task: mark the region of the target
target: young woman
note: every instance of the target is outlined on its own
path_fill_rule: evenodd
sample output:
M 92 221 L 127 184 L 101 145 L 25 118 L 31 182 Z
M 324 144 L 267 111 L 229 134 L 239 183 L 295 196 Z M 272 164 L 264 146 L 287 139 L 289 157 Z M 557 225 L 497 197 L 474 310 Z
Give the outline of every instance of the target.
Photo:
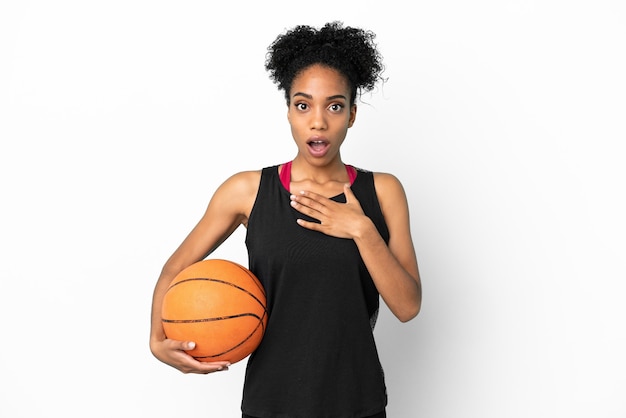
M 166 339 L 161 324 L 161 303 L 168 283 L 184 268 L 207 257 L 240 225 L 245 225 L 250 270 L 263 282 L 267 297 L 269 321 L 262 343 L 248 360 L 242 402 L 243 417 L 276 417 L 327 418 L 384 417 L 387 400 L 383 374 L 373 335 L 380 297 L 399 320 L 405 322 L 418 315 L 421 304 L 421 285 L 410 229 L 407 200 L 401 183 L 391 174 L 375 173 L 344 164 L 339 151 L 348 131 L 356 119 L 358 94 L 371 90 L 380 79 L 383 66 L 371 32 L 332 22 L 319 29 L 306 26 L 298 26 L 278 36 L 269 48 L 266 65 L 272 79 L 284 93 L 288 108 L 287 116 L 298 151 L 292 161 L 260 170 L 235 173 L 217 189 L 202 218 L 165 264 L 154 291 L 150 348 L 159 360 L 186 373 L 209 373 L 228 369 L 226 362 L 201 363 L 185 353 L 195 343 Z

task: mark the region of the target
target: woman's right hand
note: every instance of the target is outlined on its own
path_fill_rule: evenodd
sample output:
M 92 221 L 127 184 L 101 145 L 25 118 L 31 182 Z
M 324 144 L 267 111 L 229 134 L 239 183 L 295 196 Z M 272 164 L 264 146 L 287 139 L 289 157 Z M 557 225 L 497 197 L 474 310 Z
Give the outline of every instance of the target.
M 154 356 L 162 362 L 171 366 L 186 374 L 192 373 L 201 374 L 206 374 L 221 371 L 226 371 L 230 365 L 228 361 L 208 362 L 200 362 L 187 353 L 185 350 L 190 350 L 195 347 L 195 343 L 186 341 L 180 341 L 168 339 L 164 339 L 159 341 L 152 340 L 150 344 L 150 348 Z

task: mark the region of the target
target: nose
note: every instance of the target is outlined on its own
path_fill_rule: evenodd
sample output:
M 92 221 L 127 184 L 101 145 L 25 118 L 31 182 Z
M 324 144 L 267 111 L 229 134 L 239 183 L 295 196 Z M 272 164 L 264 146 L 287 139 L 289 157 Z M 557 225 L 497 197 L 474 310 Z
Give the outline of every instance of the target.
M 311 112 L 311 129 L 314 130 L 325 130 L 327 126 L 324 110 L 320 108 L 317 109 Z

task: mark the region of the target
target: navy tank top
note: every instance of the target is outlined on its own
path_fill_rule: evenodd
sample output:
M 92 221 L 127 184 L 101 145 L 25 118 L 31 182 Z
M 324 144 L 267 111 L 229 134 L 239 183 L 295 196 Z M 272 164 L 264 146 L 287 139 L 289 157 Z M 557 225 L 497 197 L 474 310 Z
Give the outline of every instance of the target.
M 243 392 L 242 409 L 244 414 L 261 418 L 344 418 L 367 417 L 384 410 L 387 403 L 386 388 L 373 334 L 373 327 L 379 306 L 379 294 L 353 240 L 337 238 L 303 228 L 296 223 L 297 218 L 308 218 L 290 206 L 290 193 L 281 183 L 277 166 L 263 168 L 257 196 L 249 218 L 246 240 L 249 257 L 249 267 L 261 281 L 266 291 L 269 320 L 265 335 L 259 347 L 248 359 Z M 367 216 L 371 218 L 384 240 L 388 243 L 389 235 L 374 188 L 373 173 L 359 168 L 351 188 Z M 331 199 L 345 204 L 345 195 L 341 194 Z

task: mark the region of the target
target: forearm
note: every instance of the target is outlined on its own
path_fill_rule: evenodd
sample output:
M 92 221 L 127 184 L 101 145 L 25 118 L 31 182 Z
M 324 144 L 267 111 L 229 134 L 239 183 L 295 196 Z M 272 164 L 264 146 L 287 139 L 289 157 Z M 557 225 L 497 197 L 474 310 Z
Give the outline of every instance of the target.
M 367 268 L 381 296 L 391 311 L 400 321 L 405 322 L 413 318 L 419 313 L 421 306 L 421 285 L 416 263 L 410 263 L 410 272 L 399 262 L 381 236 L 373 223 L 369 218 L 365 217 L 359 222 L 355 232 L 354 241 Z
M 152 304 L 151 319 L 150 342 L 154 342 L 163 341 L 166 337 L 162 327 L 161 308 L 164 296 L 171 280 L 171 277 L 164 270 L 159 278 L 154 290 Z

